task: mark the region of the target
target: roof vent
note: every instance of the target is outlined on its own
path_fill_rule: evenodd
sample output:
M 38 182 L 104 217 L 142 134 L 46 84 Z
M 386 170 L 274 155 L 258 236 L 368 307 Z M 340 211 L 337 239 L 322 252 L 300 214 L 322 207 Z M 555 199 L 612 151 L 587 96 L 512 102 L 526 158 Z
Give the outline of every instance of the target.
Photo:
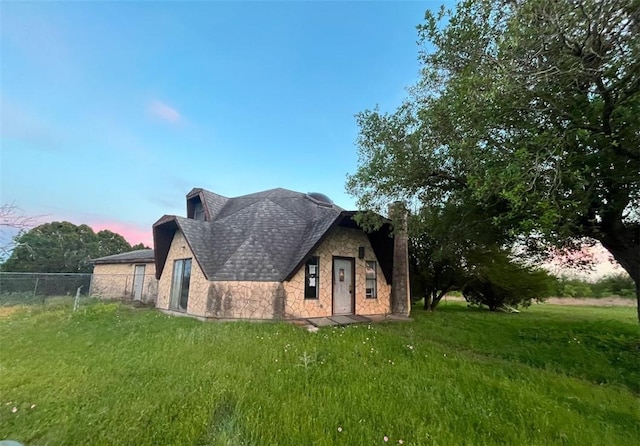
M 328 207 L 332 207 L 333 205 L 333 201 L 327 196 L 321 193 L 317 192 L 311 192 L 307 193 L 307 195 L 310 199 L 320 205 Z

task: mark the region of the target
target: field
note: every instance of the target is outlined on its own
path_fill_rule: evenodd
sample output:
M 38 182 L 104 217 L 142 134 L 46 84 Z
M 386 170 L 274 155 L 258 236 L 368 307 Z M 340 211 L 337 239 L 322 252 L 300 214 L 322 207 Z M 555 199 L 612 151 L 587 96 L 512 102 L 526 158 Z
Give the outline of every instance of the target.
M 314 334 L 285 323 L 203 323 L 192 319 L 166 316 L 152 309 L 138 309 L 114 303 L 87 304 L 74 314 L 66 302 L 1 312 L 0 319 L 0 439 L 11 438 L 29 445 L 121 444 L 154 445 L 349 445 L 396 444 L 413 445 L 550 444 L 631 445 L 640 437 L 640 330 L 633 307 L 580 307 L 537 305 L 519 314 L 495 314 L 468 308 L 461 302 L 445 302 L 434 315 L 414 309 L 414 322 L 326 328 Z

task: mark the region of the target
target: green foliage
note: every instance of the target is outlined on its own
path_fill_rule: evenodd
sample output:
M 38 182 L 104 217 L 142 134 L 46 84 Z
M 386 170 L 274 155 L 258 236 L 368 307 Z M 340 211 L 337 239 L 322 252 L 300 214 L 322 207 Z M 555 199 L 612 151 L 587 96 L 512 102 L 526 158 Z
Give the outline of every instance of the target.
M 640 1 L 588 0 L 582 2 L 475 0 L 463 0 L 454 11 L 427 12 L 424 23 L 418 27 L 421 46 L 422 76 L 405 102 L 392 114 L 369 109 L 358 115 L 359 170 L 348 178 L 347 188 L 355 195 L 361 208 L 381 211 L 389 202 L 401 200 L 417 209 L 436 207 L 451 203 L 457 208 L 482 208 L 487 230 L 505 235 L 500 245 L 516 243 L 541 256 L 553 245 L 562 249 L 576 248 L 584 238 L 599 240 L 640 286 L 640 77 Z
M 92 268 L 89 261 L 91 259 L 133 250 L 131 245 L 120 235 L 108 230 L 103 230 L 96 233 L 87 225 L 81 225 L 77 226 L 69 222 L 52 222 L 37 226 L 18 237 L 11 255 L 1 266 L 2 271 L 23 272 L 45 272 L 52 273 L 65 272 L 72 273 L 91 272 Z
M 547 272 L 541 269 L 519 263 L 510 258 L 509 253 L 502 250 L 483 253 L 482 259 L 474 258 L 470 259 L 473 266 L 467 275 L 468 279 L 462 288 L 463 295 L 468 302 L 478 305 L 484 305 L 493 311 L 504 306 L 517 307 L 521 305 L 526 307 L 530 305 L 533 300 L 541 301 L 546 297 L 552 296 L 554 289 L 554 278 Z
M 545 271 L 526 265 L 515 257 L 513 252 L 500 246 L 499 241 L 508 238 L 489 222 L 480 208 L 469 206 L 456 206 L 450 201 L 438 207 L 434 205 L 422 209 L 421 213 L 411 216 L 410 225 L 415 234 L 410 239 L 409 252 L 413 295 L 416 301 L 425 296 L 425 309 L 434 310 L 446 292 L 460 290 L 471 303 L 488 306 L 492 310 L 508 305 L 513 307 L 528 306 L 533 299 L 542 299 L 552 294 L 554 281 Z
M 555 294 L 560 297 L 593 297 L 597 298 L 612 297 L 620 297 L 633 298 L 635 294 L 634 283 L 628 274 L 624 273 L 617 273 L 608 275 L 601 278 L 597 282 L 592 283 L 579 279 L 563 277 L 557 279 L 555 289 Z
M 613 296 L 626 297 L 630 298 L 634 296 L 635 292 L 634 287 L 634 282 L 628 274 L 624 273 L 620 273 L 616 274 L 611 274 L 604 277 L 594 284 L 592 286 L 594 297 L 602 297 Z
M 640 435 L 640 419 L 637 396 L 640 389 L 639 337 L 632 308 L 590 308 L 537 305 L 517 316 L 471 310 L 461 303 L 442 304 L 438 313 L 414 312 L 414 323 L 388 323 L 321 329 L 315 334 L 286 323 L 202 323 L 194 319 L 167 316 L 154 310 L 99 303 L 85 306 L 70 316 L 70 306 L 44 310 L 25 310 L 1 317 L 0 438 L 11 438 L 33 446 L 49 444 L 314 445 L 385 444 L 384 435 L 390 444 L 420 445 L 479 444 L 586 444 L 631 445 Z
M 492 226 L 490 220 L 479 207 L 459 204 L 452 200 L 447 202 L 422 206 L 419 211 L 411 214 L 409 218 L 410 239 L 409 250 L 412 284 L 412 292 L 418 299 L 425 296 L 425 309 L 434 309 L 442 297 L 448 292 L 454 290 L 461 290 L 470 276 L 472 266 L 471 257 L 481 262 L 486 258 L 482 254 L 495 249 L 505 237 L 496 227 Z
M 417 300 L 425 297 L 425 309 L 435 309 L 442 297 L 449 291 L 460 289 L 465 271 L 465 258 L 469 251 L 477 248 L 476 238 L 478 234 L 472 231 L 472 226 L 464 224 L 464 220 L 450 207 L 435 208 L 423 208 L 421 212 L 410 216 L 409 221 L 409 226 L 411 233 L 409 240 L 409 259 L 412 296 Z

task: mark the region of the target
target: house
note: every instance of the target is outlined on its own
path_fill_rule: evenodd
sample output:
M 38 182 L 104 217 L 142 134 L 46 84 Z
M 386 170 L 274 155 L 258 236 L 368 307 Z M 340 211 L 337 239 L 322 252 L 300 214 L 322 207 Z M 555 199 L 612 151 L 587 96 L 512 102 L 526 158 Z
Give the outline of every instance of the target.
M 94 266 L 90 290 L 91 295 L 109 299 L 121 299 L 139 301 L 146 303 L 154 303 L 156 298 L 158 282 L 155 276 L 155 258 L 153 249 L 144 249 L 112 255 L 91 260 Z
M 362 230 L 353 218 L 356 212 L 343 210 L 322 194 L 312 193 L 306 194 L 279 188 L 233 198 L 229 198 L 195 187 L 186 196 L 187 218 L 166 214 L 153 225 L 156 274 L 158 281 L 157 307 L 168 312 L 185 314 L 204 319 L 288 319 L 356 314 L 361 315 L 409 314 L 407 237 L 404 231 L 393 239 L 390 221 L 386 220 L 379 230 L 369 233 Z

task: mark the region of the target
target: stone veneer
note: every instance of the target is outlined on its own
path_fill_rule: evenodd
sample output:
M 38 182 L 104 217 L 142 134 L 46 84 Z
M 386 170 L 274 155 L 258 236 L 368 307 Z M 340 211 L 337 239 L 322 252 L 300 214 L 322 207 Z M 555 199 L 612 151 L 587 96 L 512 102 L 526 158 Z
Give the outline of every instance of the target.
M 390 302 L 391 286 L 387 283 L 367 236 L 364 232 L 358 229 L 335 227 L 312 256 L 320 256 L 319 299 L 304 299 L 305 268 L 301 267 L 289 282 L 284 282 L 285 298 L 285 318 L 299 318 L 332 316 L 332 285 L 333 257 L 338 256 L 355 258 L 355 314 L 365 315 L 386 314 L 390 312 Z M 377 298 L 368 300 L 365 296 L 365 261 L 377 261 Z M 365 246 L 365 259 L 358 259 L 358 247 Z
M 155 278 L 155 263 L 115 263 L 113 264 L 95 264 L 93 272 L 90 293 L 94 296 L 107 299 L 120 299 L 133 300 L 133 286 L 135 270 L 135 265 L 145 265 L 145 273 L 142 294 L 142 301 L 146 303 L 151 303 L 155 301 L 159 284 Z
M 208 304 L 206 316 L 213 318 L 270 319 L 277 319 L 282 318 L 284 306 L 284 291 L 282 283 L 278 282 L 217 281 L 210 284 L 207 302 Z
M 359 230 L 339 227 L 333 230 L 313 255 L 320 257 L 320 286 L 318 299 L 304 299 L 304 290 L 305 268 L 301 267 L 289 282 L 264 282 L 208 281 L 205 277 L 181 232 L 176 230 L 159 283 L 156 306 L 161 309 L 169 310 L 170 293 L 174 260 L 192 258 L 192 263 L 187 314 L 204 318 L 227 319 L 268 319 L 332 316 L 332 266 L 333 256 L 351 257 L 355 259 L 355 313 L 363 315 L 386 314 L 390 312 L 390 299 L 391 287 L 387 282 L 378 263 L 377 278 L 377 298 L 368 300 L 365 296 L 365 261 L 377 261 L 366 234 Z M 365 247 L 365 259 L 357 259 L 358 249 L 361 245 Z
M 210 283 L 204 275 L 184 236 L 181 231 L 177 230 L 173 238 L 162 273 L 158 286 L 158 295 L 156 303 L 156 307 L 160 309 L 175 311 L 169 308 L 174 261 L 182 259 L 192 259 L 187 310 L 188 314 L 201 317 L 205 317 L 206 309 L 206 300 Z

